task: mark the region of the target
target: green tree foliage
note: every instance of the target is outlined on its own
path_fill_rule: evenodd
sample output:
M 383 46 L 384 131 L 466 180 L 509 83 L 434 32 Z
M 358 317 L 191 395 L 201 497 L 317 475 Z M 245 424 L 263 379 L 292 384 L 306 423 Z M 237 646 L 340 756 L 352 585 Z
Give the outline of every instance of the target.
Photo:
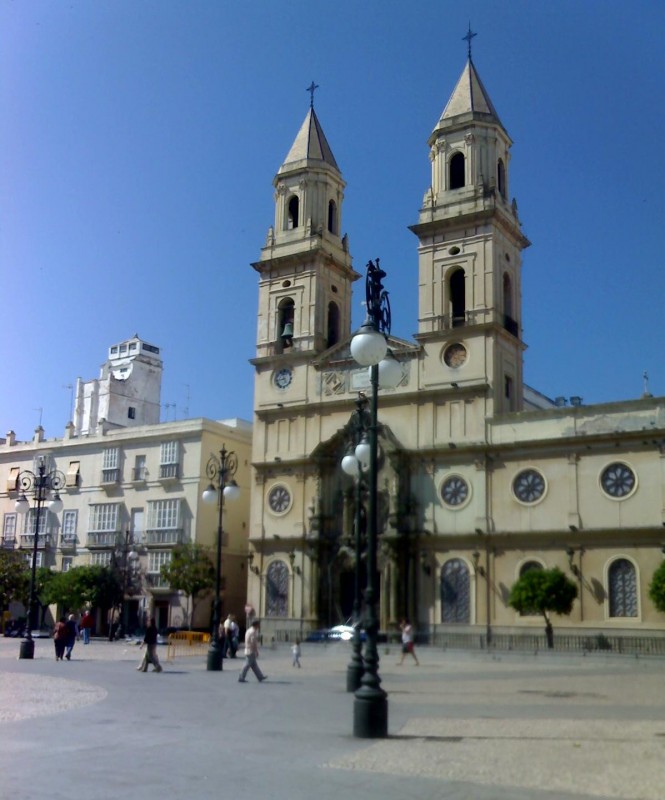
M 12 601 L 26 603 L 28 597 L 30 574 L 23 557 L 18 551 L 0 549 L 0 611 L 4 611 Z
M 509 605 L 522 614 L 537 613 L 542 614 L 545 620 L 548 647 L 553 648 L 553 631 L 549 614 L 569 615 L 572 610 L 573 603 L 578 593 L 577 585 L 571 580 L 558 568 L 553 568 L 548 570 L 540 569 L 529 570 L 512 586 L 508 600 Z
M 173 589 L 184 592 L 188 598 L 188 607 L 189 626 L 190 631 L 195 610 L 199 600 L 213 588 L 215 580 L 215 571 L 207 549 L 197 544 L 182 544 L 174 547 L 171 562 L 161 567 L 161 575 Z
M 109 567 L 95 566 L 81 566 L 73 568 L 66 572 L 53 573 L 53 578 L 48 584 L 44 599 L 48 604 L 57 604 L 64 610 L 75 612 L 87 606 L 94 608 L 107 608 L 113 606 L 122 596 L 122 586 L 116 574 Z
M 663 561 L 654 573 L 648 590 L 649 596 L 657 610 L 665 613 L 665 561 Z

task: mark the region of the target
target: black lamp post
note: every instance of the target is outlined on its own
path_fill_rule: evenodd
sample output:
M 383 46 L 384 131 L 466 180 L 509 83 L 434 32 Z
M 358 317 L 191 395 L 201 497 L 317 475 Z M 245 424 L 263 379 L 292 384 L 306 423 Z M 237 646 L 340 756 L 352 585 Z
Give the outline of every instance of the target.
M 360 687 L 355 693 L 354 708 L 354 736 L 361 738 L 382 738 L 387 736 L 388 726 L 388 711 L 387 694 L 380 686 L 378 649 L 377 644 L 379 624 L 376 607 L 377 533 L 378 457 L 378 385 L 397 385 L 401 376 L 401 369 L 393 357 L 387 357 L 388 349 L 386 337 L 390 333 L 391 319 L 388 293 L 383 287 L 382 281 L 386 274 L 380 267 L 378 258 L 376 262 L 368 261 L 366 279 L 366 296 L 367 318 L 360 330 L 351 340 L 351 354 L 359 364 L 370 367 L 370 380 L 372 390 L 368 430 L 369 438 L 368 443 L 362 442 L 356 449 L 356 456 L 360 462 L 368 466 L 367 563 L 367 580 L 364 598 L 365 602 L 365 628 L 367 638 L 364 657 L 364 671 Z
M 117 632 L 113 630 L 113 619 L 116 615 L 112 614 L 111 630 L 109 636 L 124 638 L 128 631 L 129 626 L 128 611 L 126 604 L 126 599 L 130 586 L 130 581 L 133 577 L 135 568 L 139 555 L 135 548 L 131 532 L 128 527 L 123 536 L 119 535 L 116 540 L 116 548 L 112 556 L 114 568 L 122 574 L 122 594 L 115 606 L 118 611 L 117 617 L 118 623 Z M 120 552 L 120 558 L 117 557 Z
M 210 481 L 208 488 L 202 493 L 202 501 L 207 504 L 218 503 L 218 520 L 215 594 L 213 612 L 213 625 L 211 641 L 207 656 L 207 671 L 221 671 L 223 662 L 222 644 L 219 637 L 219 628 L 221 620 L 221 579 L 224 499 L 232 500 L 238 497 L 240 490 L 233 477 L 237 471 L 238 461 L 235 453 L 227 451 L 223 444 L 219 456 L 211 455 L 206 467 L 206 474 Z
M 363 476 L 365 469 L 363 464 L 354 453 L 350 452 L 343 457 L 341 464 L 343 471 L 354 478 L 355 484 L 354 554 L 355 561 L 354 568 L 353 633 L 351 658 L 347 668 L 347 692 L 355 692 L 359 689 L 364 670 L 360 630 L 361 624 L 360 603 L 361 589 L 360 585 L 362 545 L 362 496 L 364 487 Z M 358 446 L 367 437 L 367 398 L 360 392 L 356 404 L 357 408 L 350 421 L 353 445 Z
M 34 534 L 31 573 L 29 591 L 26 628 L 25 636 L 20 646 L 19 659 L 34 659 L 34 641 L 32 637 L 32 623 L 36 577 L 36 569 L 38 546 L 43 509 L 46 503 L 48 510 L 57 514 L 62 510 L 63 504 L 58 492 L 65 484 L 65 475 L 56 469 L 47 473 L 43 457 L 39 461 L 37 474 L 27 470 L 20 473 L 16 484 L 20 487 L 20 495 L 15 505 L 16 511 L 21 514 L 27 513 L 31 507 L 25 493 L 34 492 L 36 516 Z M 49 499 L 49 492 L 53 492 L 53 497 Z

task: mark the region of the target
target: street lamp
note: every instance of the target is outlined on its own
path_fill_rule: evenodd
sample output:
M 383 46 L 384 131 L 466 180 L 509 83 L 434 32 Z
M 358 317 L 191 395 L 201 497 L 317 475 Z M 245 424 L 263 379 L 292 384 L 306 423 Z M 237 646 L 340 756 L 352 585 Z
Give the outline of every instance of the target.
M 111 614 L 111 625 L 109 633 L 109 640 L 113 641 L 116 635 L 120 638 L 125 636 L 129 627 L 129 610 L 126 605 L 126 597 L 130 588 L 130 577 L 134 578 L 134 572 L 139 555 L 135 548 L 131 532 L 128 527 L 124 534 L 124 539 L 120 534 L 116 540 L 116 546 L 112 556 L 113 566 L 117 572 L 122 571 L 122 596 L 113 608 L 118 610 L 117 618 L 118 622 L 117 633 L 113 628 L 115 614 Z M 122 554 L 118 559 L 118 552 Z
M 235 453 L 227 451 L 223 443 L 219 456 L 211 455 L 206 467 L 206 474 L 210 481 L 208 488 L 203 492 L 202 497 L 203 502 L 210 505 L 218 502 L 218 520 L 215 597 L 213 611 L 213 627 L 210 645 L 207 656 L 207 671 L 221 671 L 223 659 L 222 645 L 219 638 L 219 629 L 221 618 L 221 577 L 222 555 L 223 525 L 223 512 L 225 499 L 234 500 L 239 496 L 240 490 L 233 477 L 237 471 L 238 461 Z
M 360 568 L 362 545 L 362 509 L 363 475 L 367 470 L 367 462 L 359 459 L 354 451 L 346 453 L 341 462 L 342 470 L 354 479 L 355 489 L 354 549 L 355 551 L 354 576 L 353 623 L 352 653 L 350 661 L 347 667 L 347 692 L 355 692 L 359 689 L 364 669 L 362 654 L 362 646 L 360 632 L 361 623 L 360 604 Z M 352 436 L 352 441 L 356 448 L 367 438 L 367 398 L 360 392 L 356 404 L 357 408 L 350 421 Z
M 32 626 L 38 545 L 43 510 L 45 503 L 48 510 L 56 514 L 62 512 L 63 504 L 58 492 L 65 484 L 65 477 L 63 473 L 55 469 L 47 473 L 44 458 L 40 457 L 37 474 L 27 470 L 21 472 L 18 477 L 17 484 L 20 488 L 20 495 L 15 505 L 16 511 L 21 514 L 29 513 L 30 505 L 25 493 L 32 492 L 36 503 L 36 517 L 35 521 L 31 572 L 28 603 L 26 630 L 25 636 L 20 646 L 19 659 L 34 659 L 34 641 L 32 637 Z M 49 493 L 54 494 L 49 500 Z
M 360 687 L 355 693 L 354 708 L 354 736 L 361 738 L 382 738 L 388 735 L 388 711 L 387 694 L 380 686 L 380 679 L 378 671 L 379 660 L 377 644 L 379 624 L 376 607 L 377 535 L 377 507 L 378 451 L 377 430 L 378 392 L 380 381 L 387 386 L 391 381 L 396 386 L 402 373 L 398 366 L 392 363 L 394 359 L 386 357 L 388 350 L 386 338 L 390 334 L 391 317 L 388 293 L 383 287 L 382 280 L 386 275 L 377 260 L 368 262 L 366 278 L 366 295 L 367 317 L 359 332 L 353 337 L 350 347 L 352 356 L 360 365 L 370 367 L 370 381 L 372 390 L 367 440 L 360 443 L 356 449 L 356 456 L 361 463 L 367 464 L 368 471 L 367 580 L 365 594 L 365 627 L 367 639 L 365 648 L 364 663 L 365 668 Z

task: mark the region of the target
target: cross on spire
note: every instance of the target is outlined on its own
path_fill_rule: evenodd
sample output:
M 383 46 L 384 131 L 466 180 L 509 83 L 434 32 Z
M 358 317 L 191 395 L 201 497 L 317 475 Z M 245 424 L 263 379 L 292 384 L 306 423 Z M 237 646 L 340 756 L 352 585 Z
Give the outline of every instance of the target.
M 468 42 L 468 59 L 471 60 L 472 39 L 477 35 L 476 33 L 471 31 L 470 22 L 469 23 L 468 31 L 463 40 Z
M 314 91 L 320 87 L 313 81 L 312 81 L 309 87 L 307 87 L 306 91 L 310 92 L 310 108 L 313 108 L 314 100 Z

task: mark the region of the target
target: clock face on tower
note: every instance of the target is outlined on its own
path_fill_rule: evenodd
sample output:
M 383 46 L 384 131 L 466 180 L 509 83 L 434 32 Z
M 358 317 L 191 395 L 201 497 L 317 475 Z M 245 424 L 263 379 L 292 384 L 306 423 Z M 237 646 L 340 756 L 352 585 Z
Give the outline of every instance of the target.
M 293 375 L 292 371 L 287 368 L 283 368 L 276 372 L 273 379 L 275 386 L 279 389 L 283 390 L 289 387 L 292 381 Z
M 289 509 L 291 502 L 291 497 L 287 488 L 281 484 L 271 489 L 268 496 L 268 501 L 270 509 L 277 514 L 283 514 Z

